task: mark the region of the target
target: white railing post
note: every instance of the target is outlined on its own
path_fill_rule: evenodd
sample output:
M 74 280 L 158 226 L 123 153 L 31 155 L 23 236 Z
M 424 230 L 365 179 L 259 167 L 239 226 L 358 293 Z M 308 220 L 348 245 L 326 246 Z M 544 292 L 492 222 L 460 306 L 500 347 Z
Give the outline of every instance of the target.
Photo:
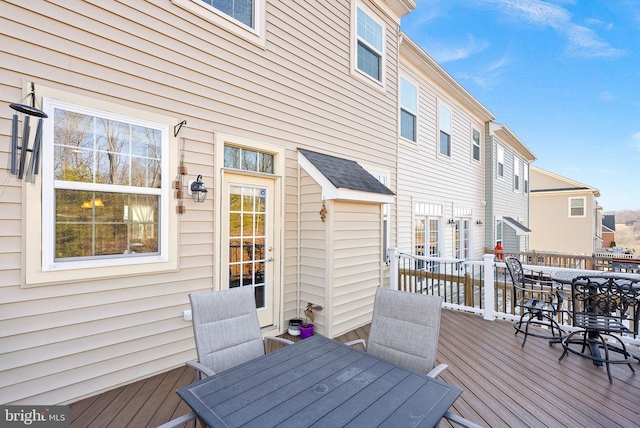
M 493 321 L 495 318 L 495 310 L 494 303 L 495 289 L 494 266 L 494 254 L 486 254 L 483 256 L 484 262 L 484 319 Z
M 398 290 L 398 282 L 399 260 L 399 255 L 398 249 L 394 247 L 388 249 L 388 253 L 390 268 L 389 273 L 390 271 L 390 288 L 393 290 Z

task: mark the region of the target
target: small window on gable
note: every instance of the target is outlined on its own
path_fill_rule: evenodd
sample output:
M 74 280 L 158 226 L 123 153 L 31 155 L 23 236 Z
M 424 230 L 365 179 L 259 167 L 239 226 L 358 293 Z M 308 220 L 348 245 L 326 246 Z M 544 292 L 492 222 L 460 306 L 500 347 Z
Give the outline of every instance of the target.
M 479 161 L 480 159 L 480 133 L 478 130 L 474 129 L 472 131 L 472 156 L 474 160 Z
M 439 110 L 439 115 L 438 119 L 439 125 L 439 154 L 449 157 L 451 156 L 451 117 L 452 119 L 451 111 L 447 107 L 440 103 Z
M 497 176 L 500 177 L 504 177 L 504 148 L 500 145 L 498 143 L 497 148 Z
M 586 217 L 586 197 L 575 197 L 573 198 L 569 198 L 569 217 Z
M 379 82 L 383 81 L 383 47 L 384 43 L 383 32 L 384 26 L 362 8 L 357 6 L 356 11 L 356 45 L 357 69 Z
M 520 188 L 520 162 L 519 158 L 515 155 L 514 156 L 514 191 L 518 191 Z
M 402 137 L 415 142 L 417 141 L 417 88 L 404 78 L 401 77 L 400 84 L 400 133 Z

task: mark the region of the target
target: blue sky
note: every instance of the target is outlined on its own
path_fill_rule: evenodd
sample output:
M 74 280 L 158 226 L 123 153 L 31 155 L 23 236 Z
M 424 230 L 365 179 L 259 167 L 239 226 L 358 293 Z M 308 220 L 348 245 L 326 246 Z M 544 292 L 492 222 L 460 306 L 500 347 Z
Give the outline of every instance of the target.
M 640 209 L 640 0 L 417 0 L 418 8 L 402 19 L 401 28 L 466 89 L 496 116 L 495 122 L 507 125 L 538 157 L 534 165 L 599 189 L 601 194 L 599 202 L 605 212 L 627 209 Z

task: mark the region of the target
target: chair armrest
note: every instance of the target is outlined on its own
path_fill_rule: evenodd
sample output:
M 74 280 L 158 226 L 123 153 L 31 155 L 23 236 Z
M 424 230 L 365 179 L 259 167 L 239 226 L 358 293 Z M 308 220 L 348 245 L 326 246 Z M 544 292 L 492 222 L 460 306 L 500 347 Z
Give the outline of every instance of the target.
M 445 419 L 458 425 L 468 428 L 482 428 L 481 426 L 462 417 L 449 411 L 447 411 L 444 416 Z
M 428 373 L 427 372 L 427 376 L 434 378 L 437 378 L 440 373 L 441 373 L 448 368 L 448 365 L 443 363 L 441 364 L 440 364 L 434 368 Z
M 208 377 L 214 375 L 215 373 L 213 370 L 206 366 L 196 361 L 191 360 L 193 361 L 188 361 L 187 360 L 186 365 L 192 367 L 197 370 L 199 375 L 197 379 L 202 379 L 204 374 L 204 377 Z
M 264 337 L 265 342 L 266 341 L 270 340 L 286 344 L 287 345 L 293 344 L 294 342 L 290 340 L 279 337 L 273 336 L 268 336 Z
M 365 350 L 366 350 L 366 341 L 363 339 L 357 339 L 352 341 L 347 342 L 343 343 L 348 346 L 353 346 L 357 344 L 362 344 Z
M 190 412 L 190 413 L 179 417 L 165 423 L 159 426 L 158 428 L 174 428 L 183 425 L 188 422 L 196 419 L 196 415 L 194 412 Z

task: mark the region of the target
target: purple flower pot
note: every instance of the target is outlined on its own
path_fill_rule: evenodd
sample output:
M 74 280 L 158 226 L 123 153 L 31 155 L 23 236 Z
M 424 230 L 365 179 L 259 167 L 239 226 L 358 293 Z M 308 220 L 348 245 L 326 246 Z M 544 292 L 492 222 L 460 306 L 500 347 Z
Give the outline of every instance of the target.
M 304 339 L 309 337 L 313 335 L 314 325 L 315 324 L 309 323 L 302 323 L 304 324 L 300 324 L 299 329 L 300 327 L 300 335 L 301 339 Z

